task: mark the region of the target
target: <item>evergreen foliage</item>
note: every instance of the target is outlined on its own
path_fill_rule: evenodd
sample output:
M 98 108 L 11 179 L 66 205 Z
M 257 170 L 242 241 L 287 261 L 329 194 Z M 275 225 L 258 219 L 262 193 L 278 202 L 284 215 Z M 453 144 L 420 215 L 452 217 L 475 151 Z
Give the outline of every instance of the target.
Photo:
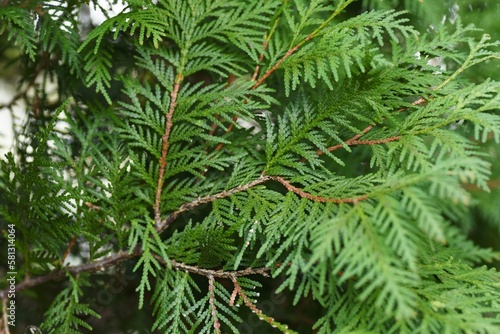
M 500 235 L 498 165 L 500 134 L 500 84 L 495 77 L 472 76 L 478 66 L 498 67 L 500 43 L 473 25 L 463 23 L 455 6 L 453 20 L 431 21 L 432 27 L 412 25 L 416 18 L 448 8 L 417 1 L 291 0 L 181 0 L 129 0 L 122 12 L 95 26 L 78 16 L 85 7 L 102 8 L 98 1 L 7 1 L 0 2 L 0 53 L 15 54 L 10 66 L 23 66 L 18 95 L 3 109 L 11 109 L 18 101 L 26 102 L 28 118 L 18 131 L 14 149 L 0 161 L 0 227 L 3 233 L 2 252 L 6 252 L 7 228 L 15 225 L 16 270 L 7 270 L 7 261 L 2 260 L 2 273 L 16 271 L 18 305 L 36 305 L 30 315 L 17 308 L 19 325 L 36 325 L 45 333 L 114 332 L 136 330 L 142 333 L 241 333 L 252 312 L 261 320 L 259 332 L 374 333 L 494 333 L 500 331 L 500 277 L 494 267 L 500 250 L 477 242 L 473 232 L 486 227 L 496 236 Z M 287 313 L 305 304 L 313 309 L 306 322 L 262 307 L 270 289 L 288 296 Z M 2 331 L 17 333 L 7 320 L 8 281 L 2 280 Z M 121 328 L 109 309 L 123 309 L 135 306 Z M 105 294 L 111 295 L 103 306 L 94 302 Z

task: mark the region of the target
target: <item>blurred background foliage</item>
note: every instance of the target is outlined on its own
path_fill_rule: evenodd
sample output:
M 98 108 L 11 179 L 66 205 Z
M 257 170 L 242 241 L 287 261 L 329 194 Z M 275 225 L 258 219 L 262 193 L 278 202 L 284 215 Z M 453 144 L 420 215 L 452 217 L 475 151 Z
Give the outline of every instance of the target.
M 57 106 L 76 90 L 80 94 L 74 97 L 88 105 L 105 106 L 104 101 L 95 94 L 93 90 L 85 87 L 81 74 L 66 66 L 59 66 L 62 55 L 56 53 L 38 52 L 33 62 L 11 43 L 7 42 L 8 32 L 2 32 L 0 37 L 0 94 L 5 102 L 0 103 L 0 115 L 11 112 L 15 119 L 23 119 L 14 129 L 15 152 L 21 160 L 28 158 L 31 145 L 29 134 L 46 125 L 51 118 Z M 430 35 L 438 33 L 437 25 L 447 25 L 451 30 L 459 21 L 464 25 L 472 24 L 484 31 L 477 31 L 477 37 L 487 32 L 493 41 L 500 38 L 500 1 L 496 0 L 359 0 L 345 10 L 345 17 L 354 16 L 366 11 L 376 9 L 406 10 L 411 22 L 421 33 Z M 107 291 L 106 282 L 110 278 L 95 276 L 97 286 L 102 285 L 102 290 L 85 291 L 86 295 L 96 300 L 97 311 L 102 314 L 102 319 L 92 323 L 95 333 L 148 333 L 143 324 L 152 322 L 142 317 L 150 312 L 135 312 L 137 307 L 136 281 L 126 274 L 132 269 L 124 265 L 122 269 L 123 277 L 116 278 L 121 282 L 120 293 L 104 296 L 103 291 Z M 490 140 L 482 147 L 490 158 L 493 166 L 493 174 L 490 184 L 491 192 L 487 193 L 476 189 L 470 189 L 475 196 L 474 207 L 467 221 L 457 221 L 475 242 L 483 246 L 500 250 L 500 149 L 499 145 Z M 316 320 L 321 309 L 312 299 L 305 299 L 295 306 L 290 303 L 291 297 L 285 292 L 275 296 L 274 292 L 281 282 L 262 280 L 267 293 L 261 296 L 262 305 L 258 306 L 268 314 L 289 324 L 300 333 L 307 333 Z M 57 282 L 41 286 L 18 296 L 18 333 L 24 333 L 20 329 L 43 319 L 33 319 L 29 314 L 42 314 L 59 288 Z M 85 36 L 97 23 L 91 19 L 87 1 L 65 1 L 64 5 L 68 12 L 81 21 L 77 23 L 81 36 Z M 500 81 L 500 63 L 491 61 L 475 66 L 464 74 L 474 82 L 481 82 L 489 78 Z M 127 42 L 120 37 L 116 40 L 110 40 L 108 46 L 112 50 L 117 72 L 127 67 L 127 63 L 130 59 L 130 50 L 126 48 Z M 249 312 L 240 333 L 263 333 L 271 330 L 258 321 L 256 316 Z M 18 1 L 20 5 L 32 8 L 35 13 L 41 1 Z M 118 99 L 121 93 L 119 82 L 113 82 L 111 97 Z M 46 305 L 42 303 L 32 304 L 29 294 L 37 294 L 38 300 L 47 300 Z M 12 125 L 4 122 L 0 126 L 0 136 Z M 22 106 L 20 115 L 12 111 L 15 105 Z M 111 8 L 119 6 L 120 1 L 109 1 Z M 14 88 L 10 93 L 1 87 Z M 46 87 L 47 82 L 53 82 L 52 87 Z M 98 302 L 99 296 L 104 298 L 104 302 Z M 500 268 L 500 263 L 494 263 L 494 267 Z

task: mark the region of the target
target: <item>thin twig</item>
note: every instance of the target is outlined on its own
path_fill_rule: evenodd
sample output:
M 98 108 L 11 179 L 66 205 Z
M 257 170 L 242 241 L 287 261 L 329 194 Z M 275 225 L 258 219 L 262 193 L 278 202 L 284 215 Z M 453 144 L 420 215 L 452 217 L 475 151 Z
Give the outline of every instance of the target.
M 159 162 L 159 170 L 157 186 L 154 207 L 153 205 L 155 216 L 155 224 L 159 226 L 161 219 L 161 197 L 163 188 L 164 178 L 167 162 L 167 156 L 170 144 L 169 140 L 171 131 L 173 124 L 172 120 L 175 109 L 177 104 L 177 100 L 178 94 L 183 77 L 179 72 L 176 77 L 173 89 L 170 95 L 171 95 L 170 107 L 166 116 L 165 132 L 162 138 L 162 153 Z
M 279 322 L 275 321 L 275 319 L 263 313 L 256 305 L 256 304 L 251 301 L 241 288 L 236 278 L 236 276 L 232 276 L 231 279 L 234 285 L 234 289 L 231 297 L 229 306 L 234 306 L 234 301 L 237 295 L 241 297 L 245 305 L 255 314 L 259 317 L 259 319 L 268 323 L 272 325 L 271 326 L 279 329 L 285 333 L 289 333 L 291 334 L 296 332 L 289 329 L 288 330 L 288 326 Z
M 231 132 L 234 126 L 234 124 L 235 123 L 230 123 L 226 131 L 225 130 L 225 135 L 226 135 L 230 132 Z M 221 150 L 224 144 L 222 142 L 218 144 L 218 145 L 215 149 L 215 151 L 217 151 Z M 238 120 L 238 116 L 236 115 L 234 115 L 232 120 L 235 122 Z
M 62 279 L 68 274 L 77 275 L 83 272 L 93 272 L 104 271 L 108 268 L 122 262 L 142 255 L 143 251 L 140 246 L 129 252 L 121 251 L 100 260 L 74 266 L 68 266 L 61 269 L 56 269 L 45 275 L 33 278 L 28 278 L 16 285 L 15 290 L 19 291 L 36 286 L 51 281 Z M 200 268 L 196 266 L 189 265 L 170 259 L 168 262 L 172 268 L 207 277 L 211 275 L 214 277 L 229 279 L 233 276 L 238 277 L 252 275 L 257 275 L 268 276 L 269 268 L 250 268 L 234 271 L 213 270 Z M 0 299 L 7 299 L 8 289 L 0 290 Z M 163 258 L 155 254 L 153 255 L 162 263 L 166 265 L 167 263 Z
M 133 250 L 128 252 L 122 251 L 100 260 L 95 261 L 76 266 L 69 266 L 62 269 L 57 269 L 45 275 L 33 278 L 27 278 L 16 286 L 16 291 L 27 289 L 44 283 L 50 281 L 61 279 L 68 274 L 76 275 L 82 272 L 92 272 L 103 271 L 107 268 L 120 263 L 126 260 L 142 255 L 142 250 L 139 245 Z M 259 178 L 248 183 L 219 193 L 200 198 L 188 203 L 183 204 L 178 210 L 173 212 L 158 224 L 156 228 L 159 234 L 183 212 L 190 210 L 202 204 L 209 203 L 221 198 L 225 198 L 239 192 L 245 191 L 257 185 L 266 182 L 272 178 L 269 176 L 261 175 Z M 247 269 L 233 272 L 207 270 L 170 260 L 171 265 L 178 270 L 182 270 L 206 276 L 211 275 L 220 278 L 230 278 L 231 275 L 241 276 L 257 274 L 262 275 L 267 275 L 268 268 Z M 4 298 L 8 291 L 3 289 L 0 293 L 0 298 Z
M 75 266 L 69 266 L 62 269 L 56 269 L 45 275 L 32 278 L 28 278 L 16 285 L 16 291 L 18 291 L 33 287 L 51 281 L 61 279 L 67 275 L 67 274 L 76 275 L 83 272 L 92 272 L 103 271 L 109 267 L 138 256 L 142 254 L 142 250 L 138 247 L 133 250 L 134 251 L 128 252 L 120 251 L 103 259 Z M 6 296 L 8 289 L 0 291 L 0 298 L 4 298 Z
M 70 253 L 72 248 L 73 248 L 76 243 L 77 235 L 74 235 L 67 248 L 60 262 L 62 264 L 64 264 L 64 262 L 67 257 Z
M 366 145 L 372 145 L 381 144 L 385 143 L 399 140 L 402 136 L 392 136 L 394 137 L 382 138 L 384 139 L 370 140 L 354 140 L 353 141 L 354 137 L 346 141 L 345 143 L 347 146 Z M 328 148 L 329 153 L 330 152 L 339 149 L 343 147 L 343 144 L 338 144 Z M 325 153 L 319 149 L 316 153 L 317 155 L 321 155 Z M 360 137 L 359 135 L 358 138 Z
M 215 296 L 214 292 L 215 288 L 215 282 L 214 277 L 213 275 L 209 275 L 209 303 L 211 307 L 211 314 L 213 319 L 215 331 L 218 334 L 220 334 L 220 324 L 217 318 L 217 314 L 215 302 Z
M 278 61 L 275 65 L 265 72 L 263 76 L 259 79 L 257 81 L 252 87 L 253 90 L 258 87 L 274 72 L 278 69 L 282 62 L 293 54 L 303 45 L 310 40 L 316 37 L 330 21 L 334 19 L 342 10 L 355 0 L 349 0 L 342 4 L 338 6 L 334 12 L 320 25 L 312 32 L 294 46 L 290 48 L 284 56 L 280 59 Z
M 233 307 L 237 296 L 238 296 L 239 292 L 241 289 L 238 283 L 237 283 L 236 277 L 232 276 L 231 279 L 233 282 L 234 283 L 236 282 L 234 285 L 234 288 L 229 301 L 229 306 Z
M 267 277 L 269 276 L 268 271 L 269 273 L 270 269 L 265 267 L 257 268 L 250 268 L 234 271 L 213 270 L 207 269 L 203 269 L 196 266 L 187 265 L 183 263 L 177 262 L 174 260 L 170 260 L 171 265 L 176 269 L 207 277 L 212 276 L 217 278 L 230 279 L 233 277 L 239 277 L 253 275 L 259 275 Z M 159 259 L 158 255 L 156 259 Z
M 369 125 L 359 133 L 347 140 L 342 144 L 337 144 L 327 148 L 327 151 L 331 152 L 335 150 L 339 149 L 345 146 L 345 145 L 349 146 L 362 145 L 372 145 L 384 143 L 399 140 L 402 136 L 395 136 L 387 138 L 375 140 L 368 140 L 358 141 L 358 139 L 373 129 L 375 125 Z M 427 102 L 427 99 L 421 98 L 412 103 L 412 106 L 416 106 Z M 402 112 L 408 110 L 408 107 L 397 109 L 396 112 Z M 317 150 L 316 154 L 321 155 L 325 153 L 321 150 Z
M 360 201 L 367 199 L 369 195 L 363 195 L 358 197 L 346 198 L 328 198 L 320 196 L 313 195 L 304 191 L 303 190 L 292 185 L 290 182 L 279 176 L 271 176 L 270 178 L 280 183 L 288 189 L 288 190 L 293 192 L 301 197 L 309 199 L 317 202 L 336 203 L 338 204 L 343 203 L 351 203 L 355 204 Z
M 272 28 L 269 34 L 267 34 L 264 40 L 262 50 L 259 56 L 258 61 L 251 79 L 252 82 L 256 80 L 260 68 L 260 64 L 264 58 L 264 54 L 269 44 L 271 37 L 276 29 L 279 18 L 277 18 L 274 23 Z M 235 76 L 231 74 L 228 79 L 228 87 L 235 80 Z M 225 133 L 227 134 L 232 131 L 233 127 L 234 127 L 234 123 L 231 123 Z M 211 129 L 210 134 L 214 133 L 217 126 L 214 122 Z M 223 143 L 219 143 L 215 150 L 217 151 L 221 150 L 224 144 Z M 232 118 L 235 123 L 238 120 L 238 116 L 236 115 Z
M 233 283 L 234 287 L 233 294 L 238 295 L 242 298 L 246 306 L 250 308 L 255 315 L 259 315 L 263 312 L 255 306 L 248 298 L 244 292 L 242 290 L 236 278 L 236 276 L 232 276 L 231 279 Z M 230 306 L 234 306 L 231 303 L 230 304 Z
M 229 189 L 216 194 L 205 196 L 184 204 L 179 207 L 179 209 L 171 213 L 164 219 L 160 223 L 156 225 L 156 229 L 158 233 L 162 232 L 182 213 L 186 211 L 190 210 L 202 204 L 210 203 L 216 200 L 228 197 L 236 193 L 240 192 L 245 191 L 257 185 L 265 182 L 271 179 L 269 176 L 261 175 L 260 177 L 246 184 Z
M 260 67 L 260 63 L 263 61 L 264 57 L 265 50 L 267 49 L 269 43 L 270 37 L 271 36 L 268 36 L 263 43 L 263 47 L 262 51 L 259 56 L 258 63 L 255 68 L 254 72 L 251 78 L 251 80 L 252 82 L 256 80 Z
M 232 85 L 236 79 L 236 76 L 232 73 L 228 76 L 226 88 Z M 212 135 L 214 134 L 217 128 L 217 125 L 214 121 L 211 126 L 211 130 L 210 130 L 209 134 Z M 218 114 L 217 115 L 216 113 L 215 118 L 218 119 L 220 118 Z M 226 134 L 231 131 L 228 128 L 226 131 Z M 237 117 L 236 115 L 235 118 L 232 119 L 235 121 L 236 121 Z M 230 124 L 231 130 L 232 128 L 232 124 Z
M 283 6 L 277 15 L 277 16 L 268 34 L 267 33 L 264 39 L 262 53 L 259 56 L 258 63 L 255 68 L 254 72 L 251 78 L 252 82 L 256 80 L 258 73 L 260 69 L 260 65 L 264 58 L 264 54 L 274 33 L 276 30 L 281 17 Z M 287 0 L 286 0 L 284 4 L 282 5 L 286 5 Z
M 179 207 L 179 209 L 171 213 L 156 226 L 156 231 L 160 234 L 182 213 L 190 210 L 202 204 L 210 203 L 216 200 L 228 197 L 236 193 L 244 191 L 270 180 L 274 180 L 285 186 L 288 190 L 293 192 L 302 197 L 321 202 L 342 203 L 356 203 L 367 198 L 367 195 L 354 198 L 337 199 L 335 198 L 327 198 L 312 195 L 294 186 L 288 181 L 281 177 L 277 176 L 270 176 L 262 174 L 260 177 L 248 183 L 216 194 L 205 196 L 184 204 Z
M 287 52 L 282 58 L 277 61 L 275 65 L 265 72 L 263 76 L 259 79 L 256 82 L 256 83 L 250 88 L 255 89 L 261 85 L 272 73 L 276 71 L 284 60 L 285 60 L 298 50 L 302 45 L 301 43 L 300 43 L 295 46 L 287 51 Z M 309 41 L 312 37 L 311 33 L 306 37 L 305 41 Z

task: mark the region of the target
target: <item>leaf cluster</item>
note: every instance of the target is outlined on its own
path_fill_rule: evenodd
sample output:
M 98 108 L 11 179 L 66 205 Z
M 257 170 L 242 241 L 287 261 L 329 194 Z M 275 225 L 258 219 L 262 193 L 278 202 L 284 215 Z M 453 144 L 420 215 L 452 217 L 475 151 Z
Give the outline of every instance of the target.
M 479 30 L 458 20 L 452 25 L 439 25 L 423 34 L 409 24 L 416 2 L 385 3 L 389 6 L 352 15 L 353 0 L 323 1 L 125 0 L 125 9 L 84 34 L 79 28 L 78 3 L 70 1 L 59 7 L 50 3 L 0 6 L 0 30 L 12 48 L 18 47 L 35 79 L 25 76 L 21 98 L 36 97 L 22 138 L 17 139 L 17 150 L 0 162 L 0 227 L 16 225 L 19 280 L 36 286 L 36 276 L 46 281 L 66 273 L 65 282 L 46 311 L 42 331 L 73 333 L 92 329 L 87 317 L 99 317 L 84 292 L 96 288 L 88 277 L 97 271 L 112 276 L 123 261 L 135 273 L 138 313 L 150 317 L 146 328 L 166 333 L 240 333 L 245 317 L 254 312 L 264 324 L 285 333 L 295 332 L 260 305 L 259 295 L 270 284 L 290 297 L 292 307 L 313 300 L 322 313 L 309 316 L 317 333 L 493 333 L 500 327 L 499 274 L 483 265 L 499 259 L 498 249 L 479 246 L 469 238 L 474 210 L 481 210 L 480 194 L 490 192 L 498 172 L 488 148 L 500 142 L 500 83 L 492 78 L 476 82 L 467 78 L 470 67 L 495 62 L 500 56 L 489 36 L 475 37 Z M 304 331 L 305 324 L 290 323 L 290 327 Z M 361 6 L 380 7 L 371 1 L 362 1 Z M 50 82 L 57 84 L 57 95 L 48 87 Z M 71 257 L 82 263 L 68 266 Z

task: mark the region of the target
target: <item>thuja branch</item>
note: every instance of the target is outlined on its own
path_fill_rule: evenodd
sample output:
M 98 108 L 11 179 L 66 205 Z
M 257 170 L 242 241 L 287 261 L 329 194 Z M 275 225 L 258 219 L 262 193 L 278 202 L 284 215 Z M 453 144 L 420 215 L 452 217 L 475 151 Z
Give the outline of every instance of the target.
M 260 69 L 260 64 L 263 60 L 264 56 L 264 53 L 268 46 L 268 44 L 269 42 L 267 38 L 266 40 L 263 44 L 263 49 L 260 55 L 259 56 L 258 63 L 255 68 L 253 75 L 252 74 L 251 80 L 252 82 L 256 80 L 258 73 Z
M 155 224 L 158 225 L 161 220 L 161 197 L 163 186 L 164 180 L 164 176 L 167 163 L 167 156 L 169 148 L 170 143 L 169 142 L 170 135 L 173 124 L 173 116 L 177 103 L 177 99 L 180 86 L 183 79 L 183 75 L 181 73 L 177 73 L 173 89 L 170 95 L 171 95 L 170 107 L 166 116 L 165 132 L 162 138 L 162 151 L 159 163 L 159 170 L 157 186 L 155 198 L 154 208 L 155 218 Z
M 257 185 L 266 182 L 272 178 L 269 176 L 262 175 L 257 179 L 252 181 L 246 184 L 227 190 L 211 195 L 205 196 L 184 204 L 179 207 L 179 209 L 169 214 L 167 217 L 156 224 L 156 229 L 159 234 L 166 229 L 181 213 L 188 211 L 200 205 L 212 202 L 216 200 L 228 197 L 236 193 L 240 192 L 245 191 Z
M 354 137 L 346 141 L 345 144 L 349 146 L 364 145 L 376 145 L 399 140 L 402 137 L 398 135 L 399 136 L 395 136 L 381 139 L 373 140 L 357 140 L 353 139 Z M 329 153 L 330 152 L 339 149 L 343 147 L 343 144 L 338 144 L 328 148 Z M 324 154 L 324 152 L 320 150 L 318 150 L 316 155 L 320 155 Z
M 363 195 L 358 197 L 346 198 L 329 198 L 310 194 L 299 188 L 294 186 L 290 182 L 279 176 L 273 176 L 270 178 L 280 183 L 284 186 L 290 191 L 293 192 L 301 197 L 309 199 L 315 201 L 319 202 L 334 203 L 340 204 L 341 203 L 351 203 L 355 204 L 360 201 L 367 199 L 369 195 Z
M 33 287 L 47 282 L 64 278 L 68 274 L 77 275 L 83 272 L 92 272 L 103 271 L 107 268 L 118 264 L 128 259 L 136 257 L 142 254 L 142 250 L 138 247 L 133 250 L 134 251 L 128 252 L 120 251 L 103 259 L 90 262 L 76 266 L 71 266 L 60 269 L 56 269 L 45 275 L 31 278 L 29 277 L 23 281 L 16 285 L 16 291 L 18 291 Z M 2 290 L 0 293 L 0 298 L 3 298 L 7 294 L 7 290 Z
M 288 190 L 293 192 L 301 197 L 307 198 L 314 201 L 336 203 L 356 203 L 359 201 L 367 199 L 367 195 L 351 198 L 346 198 L 342 199 L 338 198 L 327 198 L 310 194 L 297 187 L 293 186 L 290 182 L 279 176 L 270 176 L 263 173 L 260 177 L 250 182 L 240 186 L 214 194 L 198 198 L 197 199 L 182 205 L 175 211 L 171 213 L 164 219 L 159 222 L 156 226 L 156 231 L 160 234 L 182 213 L 193 209 L 202 204 L 210 203 L 216 200 L 228 197 L 236 193 L 242 192 L 267 181 L 272 180 L 279 182 Z
M 209 275 L 209 302 L 211 309 L 211 315 L 214 323 L 213 326 L 215 330 L 216 334 L 220 334 L 220 324 L 217 317 L 217 314 L 215 302 L 215 292 L 214 294 L 215 286 L 215 282 L 214 277 L 213 275 Z
M 328 147 L 327 151 L 331 152 L 335 150 L 339 149 L 345 146 L 368 145 L 382 144 L 383 143 L 400 140 L 401 136 L 394 136 L 387 138 L 372 140 L 357 140 L 367 133 L 373 129 L 376 125 L 369 125 L 359 133 L 347 140 L 342 144 L 338 144 Z M 416 106 L 428 102 L 424 97 L 412 102 L 412 106 Z M 397 110 L 396 112 L 402 112 L 408 110 L 409 107 L 405 107 Z M 321 155 L 325 153 L 321 149 L 316 152 L 317 155 Z
M 91 273 L 93 272 L 104 271 L 108 268 L 130 259 L 138 257 L 144 253 L 140 246 L 139 246 L 130 251 L 121 251 L 102 259 L 75 266 L 70 266 L 54 270 L 45 275 L 31 278 L 27 278 L 23 281 L 16 285 L 15 290 L 19 291 L 37 286 L 47 282 L 62 279 L 68 274 L 75 275 L 85 272 Z M 218 278 L 230 279 L 232 276 L 237 277 L 253 275 L 257 275 L 268 276 L 269 268 L 249 268 L 236 271 L 229 271 L 205 269 L 194 266 L 181 263 L 171 259 L 168 263 L 176 270 L 180 270 L 207 277 L 212 276 Z M 0 291 L 0 299 L 5 298 L 8 293 L 8 289 Z M 154 256 L 162 263 L 166 265 L 166 260 L 155 254 Z
M 471 47 L 470 53 L 460 67 L 449 77 L 434 89 L 439 90 L 455 79 L 459 75 L 464 71 L 472 66 L 482 62 L 488 61 L 490 59 L 500 59 L 500 57 L 496 54 L 491 54 L 488 52 L 484 52 L 484 47 L 488 45 L 493 45 L 486 42 L 491 38 L 488 34 L 484 34 L 479 42 L 479 43 L 474 46 L 469 43 Z
M 262 52 L 259 56 L 258 63 L 255 68 L 254 72 L 251 78 L 251 82 L 255 81 L 258 75 L 260 68 L 260 64 L 263 60 L 264 58 L 264 54 L 269 44 L 270 40 L 276 29 L 281 18 L 283 8 L 282 6 L 280 12 L 276 14 L 277 16 L 275 20 L 271 29 L 268 34 L 266 34 L 263 44 Z M 284 7 L 287 4 L 283 4 Z
M 235 275 L 231 276 L 234 287 L 233 293 L 232 293 L 229 306 L 233 306 L 237 295 L 242 299 L 244 303 L 252 312 L 258 316 L 260 320 L 266 321 L 268 323 L 273 327 L 280 329 L 282 332 L 291 334 L 296 332 L 289 329 L 287 325 L 282 324 L 276 321 L 271 317 L 264 314 L 248 297 L 241 288 L 237 280 Z
M 311 33 L 298 43 L 287 51 L 284 56 L 280 59 L 269 69 L 264 73 L 262 77 L 255 82 L 251 89 L 255 89 L 261 85 L 273 72 L 275 72 L 284 61 L 298 50 L 304 44 L 318 35 L 329 22 L 335 17 L 349 4 L 355 0 L 348 0 L 341 3 L 328 19 L 326 20 Z M 260 64 L 264 57 L 264 53 L 268 46 L 271 38 L 275 31 L 280 18 L 278 15 L 268 35 L 267 34 L 263 43 L 263 48 L 258 60 L 258 64 L 256 66 L 251 78 L 252 82 L 256 80 L 260 68 Z M 232 129 L 234 124 L 230 124 L 226 132 L 227 135 Z M 222 142 L 215 148 L 218 152 L 223 146 Z M 215 126 L 213 125 L 210 134 L 212 134 L 215 130 Z M 232 121 L 236 121 L 239 117 L 235 116 Z
M 264 37 L 264 41 L 262 46 L 262 50 L 259 56 L 258 61 L 251 78 L 252 82 L 256 80 L 260 69 L 260 65 L 264 58 L 265 52 L 269 44 L 270 40 L 276 29 L 279 21 L 281 17 L 281 13 L 279 13 L 273 24 L 273 25 L 269 33 Z M 235 75 L 231 74 L 228 79 L 228 86 L 232 84 L 235 79 Z M 225 133 L 225 134 L 230 133 L 234 126 L 234 123 L 231 123 Z M 210 136 L 214 133 L 217 126 L 214 122 L 210 132 Z M 219 143 L 215 150 L 218 151 L 222 149 L 224 143 Z M 236 122 L 238 118 L 236 114 L 233 118 L 233 121 Z
M 275 65 L 265 72 L 263 76 L 257 80 L 255 84 L 252 86 L 252 90 L 260 86 L 272 73 L 276 71 L 284 60 L 285 60 L 298 50 L 303 43 L 300 43 L 288 50 L 286 54 L 280 59 L 275 63 Z M 312 35 L 310 34 L 305 38 L 304 42 L 308 41 L 308 40 L 312 39 Z
M 281 58 L 257 80 L 255 84 L 251 87 L 254 89 L 260 86 L 270 75 L 276 71 L 283 62 L 293 54 L 302 46 L 307 42 L 314 38 L 318 36 L 320 32 L 324 29 L 326 25 L 338 15 L 344 9 L 351 3 L 355 0 L 347 0 L 341 2 L 337 7 L 335 11 L 320 25 L 312 32 L 294 46 L 289 49 L 282 58 Z
M 236 271 L 232 271 L 214 270 L 204 269 L 194 266 L 192 266 L 177 262 L 171 259 L 170 262 L 175 269 L 180 270 L 187 271 L 191 273 L 201 275 L 207 277 L 211 276 L 218 278 L 230 279 L 232 277 L 239 277 L 253 275 L 269 276 L 268 272 L 270 271 L 270 268 L 263 267 L 261 268 L 249 268 Z
M 271 74 L 275 72 L 284 61 L 298 50 L 304 44 L 318 35 L 330 21 L 334 18 L 354 0 L 347 0 L 340 3 L 335 11 L 331 14 L 329 18 L 320 25 L 311 33 L 294 46 L 289 49 L 284 56 L 280 59 L 269 69 L 265 72 L 261 78 L 257 80 L 251 88 L 255 89 L 261 85 Z M 264 57 L 264 53 L 268 46 L 272 35 L 274 34 L 281 16 L 278 16 L 273 24 L 273 26 L 263 42 L 263 48 L 258 60 L 258 64 L 256 66 L 251 78 L 252 82 L 256 80 L 260 68 L 260 64 Z M 232 129 L 234 124 L 230 124 L 226 132 L 227 135 Z M 220 143 L 215 150 L 220 150 L 224 145 Z M 212 125 L 212 129 L 209 134 L 212 134 L 215 130 L 216 125 Z M 235 116 L 232 121 L 236 121 L 239 117 Z

